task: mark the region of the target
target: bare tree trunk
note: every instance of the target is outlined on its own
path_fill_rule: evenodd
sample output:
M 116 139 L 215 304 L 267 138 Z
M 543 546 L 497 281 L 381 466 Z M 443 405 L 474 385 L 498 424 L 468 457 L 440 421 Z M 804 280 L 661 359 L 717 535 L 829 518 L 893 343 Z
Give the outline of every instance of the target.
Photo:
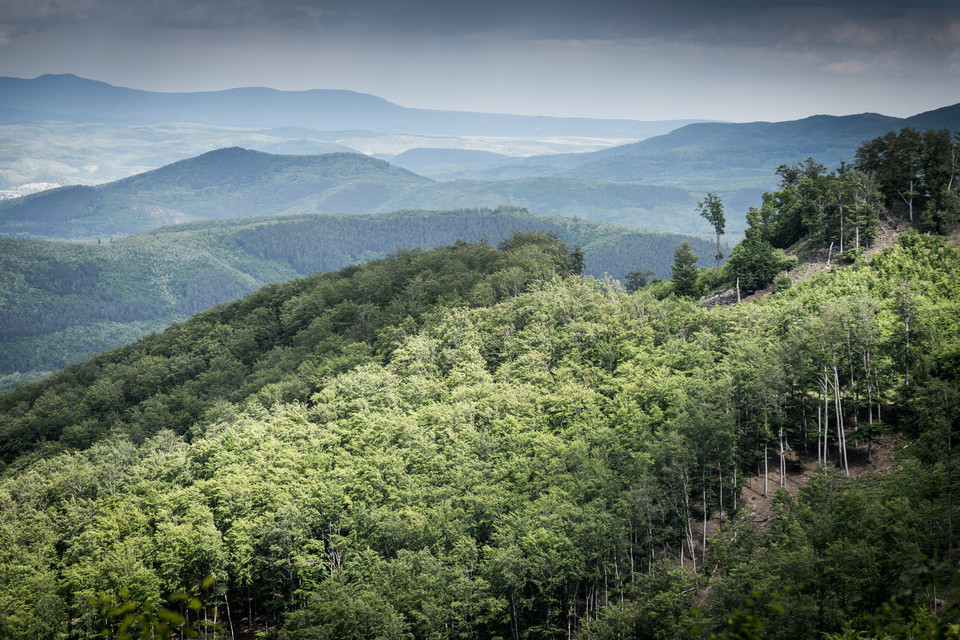
M 648 575 L 653 576 L 653 568 L 655 560 L 655 553 L 652 541 L 652 530 L 648 524 L 648 544 L 649 548 L 648 569 Z
M 719 487 L 719 524 L 722 525 L 723 523 L 723 490 L 722 469 L 722 465 L 718 460 Z
M 693 572 L 696 573 L 697 569 L 695 548 L 694 545 L 694 540 L 691 523 L 690 519 L 688 517 L 687 524 L 687 530 L 689 549 L 690 550 L 691 564 Z
M 828 462 L 828 442 L 829 420 L 829 397 L 828 393 L 829 389 L 829 385 L 825 365 L 823 368 L 823 395 L 824 399 L 823 416 L 823 463 L 825 466 Z
M 835 407 L 837 426 L 837 430 L 841 456 L 846 476 L 849 477 L 849 474 L 845 436 L 842 413 L 842 405 L 839 385 L 838 370 L 835 363 L 833 367 L 834 377 Z
M 686 530 L 685 534 L 689 549 L 691 564 L 693 571 L 696 572 L 696 556 L 694 544 L 694 539 L 692 531 L 691 520 L 690 493 L 689 479 L 685 469 L 681 469 L 681 478 L 683 490 L 685 525 Z M 683 538 L 681 541 L 681 549 L 683 545 Z
M 766 498 L 768 494 L 768 473 L 767 450 L 768 448 L 766 442 L 764 445 L 764 489 L 763 496 Z
M 842 207 L 841 205 L 840 212 L 840 235 L 839 242 L 840 240 L 839 250 L 841 254 L 843 254 L 844 248 L 844 223 Z
M 680 554 L 680 564 L 682 570 L 684 567 L 684 559 L 685 537 L 686 533 L 684 531 L 681 535 Z
M 802 431 L 801 436 L 801 444 L 804 454 L 806 454 L 808 447 L 808 423 L 806 413 L 807 405 L 805 396 L 800 396 L 801 420 L 800 422 Z
M 779 457 L 780 467 L 780 487 L 785 487 L 785 467 L 786 469 L 784 446 L 783 430 L 782 423 L 779 427 L 779 449 L 780 453 Z
M 821 441 L 822 433 L 822 427 L 821 408 L 818 401 L 817 407 L 818 413 L 817 449 L 818 466 L 824 464 L 822 453 L 822 445 Z
M 840 253 L 842 254 L 844 250 L 843 246 L 844 236 L 844 219 L 843 204 L 842 191 L 839 198 L 838 196 L 839 217 L 840 227 L 840 234 L 839 239 L 840 243 L 839 248 Z M 828 262 L 829 265 L 829 259 Z
M 228 622 L 230 629 L 230 634 L 231 640 L 235 639 L 234 628 L 231 613 L 228 594 L 225 594 L 225 600 L 227 612 Z
M 905 325 L 906 353 L 905 354 L 905 387 L 909 387 L 909 372 L 910 350 L 910 339 L 909 328 L 910 318 L 908 314 L 904 319 Z
M 649 552 L 648 557 L 648 575 L 653 575 L 653 564 L 655 560 L 655 554 L 652 536 L 652 524 L 648 515 L 647 540 Z
M 720 245 L 720 235 L 719 230 L 716 234 L 717 244 L 716 265 L 716 269 L 719 270 L 719 262 L 722 258 L 721 257 L 722 255 Z
M 881 408 L 881 397 L 880 393 L 879 372 L 879 368 L 874 370 L 875 378 L 875 387 L 877 391 L 877 421 L 882 423 Z
M 738 466 L 735 461 L 733 472 L 733 509 L 735 513 L 738 507 L 738 497 L 739 493 L 737 484 L 738 480 L 737 476 Z M 736 445 L 733 445 L 733 449 L 734 459 L 736 462 Z
M 608 574 L 608 570 L 605 566 L 604 571 L 604 596 L 605 604 L 609 604 L 609 597 Z
M 687 492 L 685 496 L 687 503 L 686 533 L 692 569 L 696 573 L 696 556 L 690 515 L 689 492 Z
M 909 185 L 909 191 L 905 194 L 898 190 L 897 193 L 908 207 L 909 215 L 909 220 L 912 224 L 914 217 L 913 197 L 912 193 L 914 192 L 914 181 L 915 180 L 911 179 Z M 906 196 L 909 195 L 909 198 Z
M 707 539 L 707 501 L 706 478 L 706 463 L 702 467 L 702 475 L 703 523 L 702 540 L 701 561 L 701 565 L 705 566 L 705 558 Z
M 852 354 L 853 356 L 851 333 L 849 325 L 846 331 L 846 337 L 847 357 L 849 373 L 850 389 L 854 396 L 854 410 L 853 414 L 854 432 L 856 432 L 858 419 L 856 408 L 859 402 L 860 397 L 859 392 L 859 385 L 855 385 L 855 380 L 854 369 L 852 363 L 853 361 Z

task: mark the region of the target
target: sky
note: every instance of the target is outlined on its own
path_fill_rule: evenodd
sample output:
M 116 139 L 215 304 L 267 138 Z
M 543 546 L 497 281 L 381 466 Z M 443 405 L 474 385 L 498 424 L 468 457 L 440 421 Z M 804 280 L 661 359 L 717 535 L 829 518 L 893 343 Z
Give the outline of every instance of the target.
M 867 112 L 903 117 L 960 102 L 960 0 L 809 0 L 671 0 L 485 0 L 481 2 L 387 0 L 0 0 L 0 75 L 27 78 L 49 73 L 67 73 L 137 89 L 172 92 L 261 86 L 284 90 L 347 89 L 373 94 L 407 107 L 534 115 L 655 120 L 695 118 L 740 122 L 792 120 L 818 114 L 842 115 Z

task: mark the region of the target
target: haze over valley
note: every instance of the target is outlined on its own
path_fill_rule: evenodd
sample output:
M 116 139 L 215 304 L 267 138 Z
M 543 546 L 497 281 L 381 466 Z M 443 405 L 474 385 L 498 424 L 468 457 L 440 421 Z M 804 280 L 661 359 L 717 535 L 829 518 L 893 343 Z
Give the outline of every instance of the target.
M 955 105 L 901 119 L 876 114 L 813 117 L 777 123 L 644 122 L 509 116 L 405 109 L 374 97 L 339 91 L 281 92 L 260 89 L 187 94 L 163 94 L 129 90 L 71 76 L 47 76 L 32 80 L 0 79 L 0 111 L 9 123 L 3 127 L 5 159 L 0 169 L 0 188 L 12 197 L 54 185 L 98 185 L 233 145 L 280 156 L 363 152 L 430 180 L 407 178 L 370 179 L 364 184 L 322 180 L 331 196 L 298 201 L 265 193 L 273 212 L 304 213 L 319 211 L 338 213 L 385 212 L 402 209 L 457 209 L 508 204 L 542 214 L 576 216 L 672 232 L 699 233 L 692 205 L 706 191 L 718 192 L 738 213 L 730 217 L 730 233 L 743 231 L 747 207 L 759 205 L 762 193 L 777 186 L 776 167 L 814 157 L 831 167 L 852 160 L 856 148 L 866 140 L 906 126 L 950 129 L 960 126 L 960 107 Z M 0 214 L 2 233 L 27 237 L 78 238 L 113 237 L 155 227 L 162 223 L 209 217 L 178 199 L 144 196 L 137 223 L 106 228 L 65 227 L 60 231 L 10 228 L 11 208 Z M 248 201 L 234 215 L 271 213 Z M 102 186 L 105 192 L 130 194 L 130 182 Z M 229 205 L 219 203 L 220 217 L 229 217 Z M 106 122 L 87 122 L 96 115 Z M 224 122 L 245 126 L 224 128 Z

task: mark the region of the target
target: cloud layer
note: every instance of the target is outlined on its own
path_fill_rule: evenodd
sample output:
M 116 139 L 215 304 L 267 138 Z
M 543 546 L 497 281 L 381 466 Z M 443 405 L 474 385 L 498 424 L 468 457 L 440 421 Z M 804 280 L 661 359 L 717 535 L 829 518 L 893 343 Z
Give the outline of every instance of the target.
M 368 91 L 415 106 L 461 107 L 479 103 L 479 108 L 541 113 L 645 117 L 638 105 L 646 103 L 653 118 L 671 110 L 652 86 L 671 96 L 677 117 L 748 117 L 747 101 L 764 104 L 774 119 L 792 100 L 797 110 L 833 104 L 822 111 L 838 113 L 865 110 L 859 105 L 887 94 L 892 115 L 907 115 L 960 100 L 954 87 L 960 85 L 960 4 L 954 0 L 922 0 L 918 2 L 742 0 L 722 3 L 693 0 L 662 2 L 489 0 L 472 4 L 438 0 L 210 0 L 199 2 L 179 0 L 0 0 L 0 74 L 25 76 L 49 72 L 69 72 L 144 88 L 191 90 L 257 84 L 285 88 L 338 87 Z M 698 90 L 712 90 L 714 106 L 726 103 L 723 113 L 691 112 Z M 514 93 L 516 109 L 492 96 Z M 921 95 L 927 103 L 910 106 L 908 95 Z M 812 94 L 834 92 L 832 102 Z M 907 95 L 893 97 L 890 86 Z

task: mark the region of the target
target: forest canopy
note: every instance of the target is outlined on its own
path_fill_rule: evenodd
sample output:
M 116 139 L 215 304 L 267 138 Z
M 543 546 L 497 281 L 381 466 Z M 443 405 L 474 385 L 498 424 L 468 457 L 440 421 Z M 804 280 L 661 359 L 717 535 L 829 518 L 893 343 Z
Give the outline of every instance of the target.
M 899 593 L 899 578 L 930 560 L 948 561 L 957 538 L 947 527 L 948 468 L 956 456 L 956 323 L 960 306 L 960 253 L 937 239 L 911 234 L 858 269 L 833 270 L 753 305 L 707 309 L 675 296 L 659 300 L 644 288 L 628 295 L 614 283 L 579 278 L 580 256 L 552 237 L 530 232 L 495 247 L 476 242 L 420 251 L 266 288 L 1 398 L 3 418 L 2 536 L 0 629 L 10 638 L 88 637 L 107 622 L 89 599 L 127 591 L 139 603 L 196 588 L 211 575 L 218 589 L 205 600 L 233 632 L 251 628 L 285 637 L 351 637 L 344 616 L 362 616 L 385 637 L 551 638 L 573 631 L 579 637 L 695 637 L 693 627 L 718 628 L 732 610 L 747 610 L 753 589 L 769 593 L 793 586 L 781 602 L 789 625 L 763 611 L 764 637 L 810 638 L 868 624 L 867 616 Z M 818 474 L 798 495 L 777 492 L 774 521 L 759 530 L 740 495 L 748 475 L 795 463 L 791 451 L 820 461 Z M 893 426 L 910 445 L 900 469 L 866 483 L 846 476 Z M 934 607 L 928 591 L 918 590 L 910 606 Z
M 937 236 L 907 231 L 890 247 L 842 261 L 754 302 L 708 307 L 661 281 L 627 291 L 614 280 L 582 277 L 583 254 L 552 235 L 529 230 L 498 242 L 460 242 L 428 251 L 407 249 L 373 262 L 275 284 L 0 397 L 0 635 L 17 639 L 115 637 L 120 624 L 111 611 L 136 613 L 147 631 L 163 610 L 170 626 L 217 621 L 220 637 L 313 638 L 706 638 L 957 637 L 957 535 L 952 482 L 960 436 L 960 251 Z M 731 256 L 754 241 L 775 250 L 790 226 L 775 198 Z M 819 242 L 857 242 L 858 218 L 844 218 L 844 227 L 826 225 Z

